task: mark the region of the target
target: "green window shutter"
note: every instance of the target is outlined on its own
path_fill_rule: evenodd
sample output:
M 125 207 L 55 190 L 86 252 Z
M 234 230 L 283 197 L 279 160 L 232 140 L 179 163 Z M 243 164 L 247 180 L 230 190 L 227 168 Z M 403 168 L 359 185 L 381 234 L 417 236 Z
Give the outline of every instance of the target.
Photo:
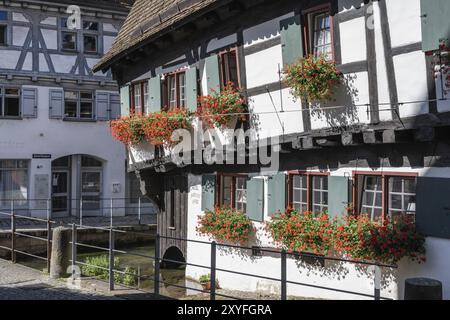
M 268 186 L 267 184 L 268 192 L 268 215 L 271 216 L 275 215 L 278 212 L 283 212 L 286 208 L 286 181 L 287 181 L 285 173 L 278 173 L 268 178 Z
M 54 119 L 59 119 L 63 118 L 64 100 L 64 91 L 61 89 L 50 89 L 49 94 L 50 98 L 49 109 L 49 118 Z
M 37 89 L 35 88 L 23 88 L 22 91 L 22 117 L 25 118 L 36 118 L 37 116 Z
M 416 226 L 418 231 L 427 236 L 442 238 L 450 238 L 450 198 L 447 193 L 450 189 L 450 179 L 444 178 L 417 177 L 416 198 Z
M 96 94 L 96 116 L 97 120 L 109 120 L 110 116 L 109 97 L 109 93 L 105 92 L 101 92 L 97 91 Z
M 197 107 L 197 95 L 198 97 L 197 88 L 197 68 L 193 67 L 189 68 L 191 69 L 186 70 L 186 105 L 189 111 L 195 111 Z
M 350 196 L 349 178 L 342 176 L 328 176 L 328 211 L 331 217 L 336 217 L 345 215 L 346 213 L 345 209 L 349 202 Z
M 121 108 L 120 99 L 120 95 L 118 94 L 114 94 L 110 93 L 109 95 L 109 99 L 110 119 L 116 119 L 120 117 L 120 111 L 121 113 L 120 106 Z
M 150 79 L 148 84 L 149 86 L 149 104 L 147 112 L 149 113 L 162 111 L 161 110 L 162 103 L 161 86 L 161 80 L 159 76 L 157 76 Z
M 203 211 L 208 210 L 213 210 L 215 206 L 215 194 L 216 180 L 216 176 L 214 175 L 202 175 L 202 209 Z
M 208 57 L 207 57 L 205 61 L 205 64 L 207 80 L 208 94 L 210 94 L 214 92 L 219 92 L 220 90 L 220 83 L 219 62 L 218 55 L 212 55 Z
M 264 220 L 264 205 L 263 207 L 264 201 L 264 180 L 259 178 L 252 178 L 247 181 L 247 200 L 246 213 L 249 218 L 254 221 L 260 221 L 260 222 Z
M 282 50 L 283 65 L 290 65 L 303 56 L 303 36 L 301 24 L 299 15 L 297 15 L 280 21 L 280 30 Z
M 439 41 L 443 39 L 450 40 L 450 29 L 449 25 L 450 13 L 450 0 L 421 0 L 422 33 L 422 47 L 423 51 L 439 50 Z
M 125 86 L 120 89 L 121 109 L 121 115 L 124 116 L 128 116 L 130 113 L 130 95 L 129 86 Z

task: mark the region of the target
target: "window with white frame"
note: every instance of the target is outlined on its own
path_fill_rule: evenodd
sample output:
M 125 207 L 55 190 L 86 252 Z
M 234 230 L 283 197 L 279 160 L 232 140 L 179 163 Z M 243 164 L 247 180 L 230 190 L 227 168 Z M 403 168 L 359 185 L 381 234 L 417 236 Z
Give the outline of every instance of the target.
M 147 82 L 146 81 L 143 85 L 143 112 L 147 112 L 148 109 L 149 111 L 149 87 Z
M 134 85 L 134 112 L 137 113 L 142 113 L 142 84 L 140 83 Z
M 20 94 L 21 90 L 17 87 L 0 87 L 0 118 L 15 118 L 20 117 L 21 113 L 20 112 Z
M 186 81 L 185 72 L 176 72 L 178 73 L 170 74 L 165 76 L 164 85 L 164 105 L 169 109 L 180 108 L 184 108 L 186 105 Z
M 64 95 L 64 114 L 65 118 L 76 119 L 94 119 L 94 95 L 92 91 L 85 91 L 65 90 Z
M 383 192 L 382 187 L 382 176 L 363 176 L 362 189 L 362 193 L 360 209 L 360 213 L 368 214 L 370 218 L 374 221 L 381 220 L 382 214 L 382 196 Z
M 98 40 L 99 24 L 98 22 L 90 21 L 83 21 L 83 47 L 84 53 L 91 54 L 97 54 L 99 50 L 98 45 Z
M 328 212 L 328 176 L 312 176 L 312 212 Z
M 13 199 L 14 201 L 14 207 L 17 208 L 23 207 L 27 205 L 28 195 L 28 160 L 0 160 L 0 209 L 10 209 Z
M 312 12 L 307 15 L 308 30 L 309 44 L 308 42 L 309 53 L 316 55 L 324 55 L 328 61 L 333 58 L 333 49 L 331 23 L 332 18 L 328 9 L 322 9 L 317 11 Z
M 81 50 L 87 54 L 99 54 L 99 38 L 100 24 L 95 21 L 91 21 L 87 20 L 83 21 L 82 28 L 81 30 L 72 30 L 68 28 L 68 18 L 61 18 L 60 22 L 61 30 L 61 49 L 69 51 L 76 51 Z M 80 46 L 78 43 L 78 36 L 79 34 L 82 41 L 83 46 L 80 50 Z
M 292 175 L 292 209 L 299 212 L 308 211 L 307 188 L 307 179 L 308 179 L 306 175 Z
M 234 208 L 241 211 L 245 213 L 246 212 L 247 198 L 247 182 L 248 178 L 246 175 L 228 174 L 218 174 L 218 188 L 219 192 L 218 203 L 215 204 L 221 207 Z
M 404 214 L 415 214 L 416 206 L 416 178 L 412 177 L 389 177 L 389 206 L 388 208 L 390 217 L 398 216 Z
M 235 182 L 236 185 L 235 190 L 236 197 L 235 198 L 235 208 L 243 212 L 246 212 L 247 196 L 247 177 L 236 177 Z
M 0 11 L 0 45 L 7 45 L 7 41 L 8 35 L 7 37 L 8 26 L 6 22 L 8 21 L 8 12 L 6 11 Z

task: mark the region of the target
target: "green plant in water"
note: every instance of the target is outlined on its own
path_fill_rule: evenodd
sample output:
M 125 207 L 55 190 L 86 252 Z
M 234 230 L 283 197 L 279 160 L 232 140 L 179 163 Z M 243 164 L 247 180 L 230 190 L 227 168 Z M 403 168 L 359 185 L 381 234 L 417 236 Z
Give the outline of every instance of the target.
M 84 262 L 88 265 L 82 265 L 81 268 L 82 274 L 87 276 L 94 277 L 105 280 L 109 280 L 109 257 L 106 255 L 102 255 L 98 256 L 87 257 Z M 114 282 L 116 283 L 123 284 L 128 286 L 132 286 L 136 285 L 137 271 L 133 268 L 128 266 L 123 270 L 124 274 L 118 272 L 114 272 Z M 114 264 L 113 268 L 116 270 L 119 270 L 120 261 L 119 257 L 114 257 Z

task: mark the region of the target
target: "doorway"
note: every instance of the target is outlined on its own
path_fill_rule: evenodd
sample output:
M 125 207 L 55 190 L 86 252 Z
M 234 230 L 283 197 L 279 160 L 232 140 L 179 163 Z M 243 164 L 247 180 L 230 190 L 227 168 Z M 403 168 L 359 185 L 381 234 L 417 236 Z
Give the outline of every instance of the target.
M 52 188 L 51 199 L 52 217 L 68 217 L 71 208 L 70 203 L 70 183 L 71 179 L 70 168 L 70 157 L 62 157 L 64 158 L 57 159 L 52 162 Z

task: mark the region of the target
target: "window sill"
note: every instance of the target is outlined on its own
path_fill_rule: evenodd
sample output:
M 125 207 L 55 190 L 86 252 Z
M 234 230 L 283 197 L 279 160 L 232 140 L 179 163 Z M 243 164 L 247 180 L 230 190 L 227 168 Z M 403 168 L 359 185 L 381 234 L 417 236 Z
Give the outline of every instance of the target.
M 23 117 L 19 116 L 15 117 L 17 116 L 7 117 L 1 117 L 0 115 L 0 120 L 23 120 Z
M 90 123 L 97 122 L 97 120 L 95 119 L 89 119 L 73 118 L 63 118 L 63 121 L 72 122 L 85 122 Z

